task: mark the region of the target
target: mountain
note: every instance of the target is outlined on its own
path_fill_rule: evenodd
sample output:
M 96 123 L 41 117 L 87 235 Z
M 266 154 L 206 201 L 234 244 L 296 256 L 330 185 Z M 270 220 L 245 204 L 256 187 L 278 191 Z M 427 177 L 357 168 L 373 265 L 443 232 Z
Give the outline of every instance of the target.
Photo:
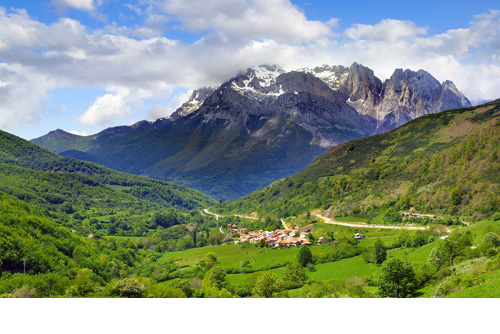
M 369 68 L 355 63 L 349 67 L 327 66 L 287 72 L 275 66 L 262 66 L 251 68 L 224 83 L 216 89 L 208 88 L 198 90 L 170 117 L 151 122 L 140 122 L 129 127 L 110 128 L 92 136 L 78 137 L 56 130 L 31 142 L 67 157 L 74 157 L 96 162 L 120 171 L 162 179 L 194 188 L 216 199 L 234 199 L 247 194 L 276 180 L 299 172 L 333 145 L 392 129 L 416 117 L 452 108 L 470 106 L 470 102 L 448 81 L 441 84 L 425 71 L 396 70 L 389 80 L 381 82 Z
M 385 133 L 354 140 L 332 147 L 322 156 L 296 175 L 276 182 L 245 197 L 215 209 L 236 212 L 240 214 L 255 212 L 260 214 L 286 217 L 303 215 L 310 211 L 319 209 L 331 217 L 348 216 L 355 220 L 375 220 L 386 223 L 397 221 L 401 211 L 408 210 L 451 218 L 455 217 L 470 222 L 488 218 L 497 213 L 500 206 L 500 99 L 477 107 L 456 109 L 423 116 Z
M 155 209 L 168 208 L 185 211 L 204 207 L 214 201 L 200 192 L 177 185 L 158 180 L 122 173 L 88 162 L 65 158 L 6 132 L 0 131 L 0 191 L 6 192 L 26 201 L 35 203 L 44 207 L 49 207 L 53 204 L 62 204 L 66 202 L 77 207 L 85 207 L 89 202 L 98 203 L 100 207 L 104 207 L 116 210 L 120 207 L 133 206 L 141 206 Z M 116 191 L 120 189 L 128 191 Z

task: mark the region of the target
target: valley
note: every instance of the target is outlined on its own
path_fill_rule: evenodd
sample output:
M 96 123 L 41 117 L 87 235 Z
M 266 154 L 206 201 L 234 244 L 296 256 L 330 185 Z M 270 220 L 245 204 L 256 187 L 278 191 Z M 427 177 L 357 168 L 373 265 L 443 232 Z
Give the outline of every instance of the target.
M 2 212 L 0 230 L 1 262 L 0 296 L 5 297 L 116 297 L 193 298 L 268 297 L 291 298 L 349 297 L 360 298 L 393 297 L 497 297 L 500 262 L 498 253 L 500 226 L 499 134 L 500 101 L 494 101 L 481 106 L 456 109 L 421 116 L 395 129 L 335 145 L 301 171 L 233 201 L 216 201 L 200 192 L 159 180 L 115 171 L 94 163 L 63 157 L 5 132 L 0 132 L 0 196 Z M 391 270 L 406 275 L 401 290 L 395 288 Z

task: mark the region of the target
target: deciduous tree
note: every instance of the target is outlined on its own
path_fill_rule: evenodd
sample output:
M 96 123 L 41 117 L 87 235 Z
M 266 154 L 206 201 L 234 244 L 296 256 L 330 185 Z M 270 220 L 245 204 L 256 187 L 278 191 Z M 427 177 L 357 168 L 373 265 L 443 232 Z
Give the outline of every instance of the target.
M 384 264 L 382 271 L 382 275 L 379 280 L 379 289 L 378 293 L 381 297 L 402 298 L 409 297 L 418 287 L 414 271 L 411 265 L 398 259 L 392 259 Z
M 374 249 L 375 261 L 377 264 L 381 264 L 386 260 L 387 256 L 387 252 L 385 246 L 381 240 L 379 239 L 377 239 L 376 243 L 375 241 Z
M 264 272 L 266 273 L 261 274 L 257 280 L 254 288 L 252 292 L 253 292 L 254 297 L 269 298 L 276 297 L 278 293 L 282 290 L 282 285 L 276 274 L 268 272 Z
M 211 287 L 214 287 L 220 290 L 227 287 L 226 272 L 219 266 L 214 266 L 206 273 L 202 283 L 203 289 Z
M 297 256 L 297 262 L 301 264 L 304 268 L 308 263 L 312 263 L 312 254 L 308 246 L 302 246 L 299 251 L 298 255 Z
M 283 273 L 283 279 L 289 288 L 296 288 L 301 286 L 305 283 L 307 279 L 306 270 L 302 265 L 297 262 L 290 262 L 286 267 Z

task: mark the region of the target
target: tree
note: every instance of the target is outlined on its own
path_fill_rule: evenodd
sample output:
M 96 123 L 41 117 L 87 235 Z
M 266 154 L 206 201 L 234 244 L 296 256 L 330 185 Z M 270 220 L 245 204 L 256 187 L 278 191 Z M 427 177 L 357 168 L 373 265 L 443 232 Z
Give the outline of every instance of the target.
M 385 263 L 382 269 L 382 275 L 379 280 L 379 289 L 378 293 L 381 297 L 402 298 L 409 297 L 418 287 L 418 286 L 414 271 L 411 265 L 398 259 L 392 259 Z
M 461 255 L 462 255 L 466 247 L 472 246 L 472 236 L 469 231 L 462 235 L 461 233 L 455 232 L 450 235 L 446 238 L 445 238 L 440 246 L 440 250 L 444 257 L 451 262 L 452 266 L 454 263 L 454 259 Z
M 276 274 L 268 272 L 265 272 L 259 276 L 255 284 L 255 286 L 252 292 L 255 297 L 268 298 L 276 297 L 278 293 L 282 290 L 282 285 Z
M 86 268 L 78 270 L 75 278 L 70 284 L 70 285 L 66 291 L 66 295 L 72 297 L 78 297 L 89 296 L 101 290 L 101 286 L 105 284 L 104 280 L 90 269 Z
M 191 287 L 187 281 L 184 281 L 179 278 L 177 278 L 173 280 L 168 282 L 167 285 L 168 287 L 182 290 L 185 295 L 189 298 L 193 295 L 193 291 Z
M 385 246 L 381 240 L 379 239 L 378 238 L 374 245 L 374 249 L 375 261 L 377 264 L 381 264 L 386 260 L 387 256 L 387 252 Z
M 205 254 L 205 259 L 207 263 L 212 263 L 217 262 L 217 254 L 213 252 L 209 252 Z
M 297 262 L 290 262 L 286 267 L 283 273 L 283 279 L 287 285 L 288 288 L 296 288 L 301 286 L 305 283 L 307 279 L 306 270 L 302 265 Z
M 111 287 L 110 295 L 115 296 L 133 298 L 140 298 L 144 297 L 144 292 L 146 288 L 145 285 L 135 278 L 126 278 L 119 280 L 113 284 L 112 289 Z
M 429 255 L 428 262 L 432 265 L 438 270 L 444 263 L 445 262 L 445 258 L 441 251 L 438 247 L 432 249 Z
M 214 287 L 220 290 L 227 287 L 226 273 L 224 269 L 223 269 L 219 266 L 213 266 L 205 275 L 202 285 L 203 289 L 211 287 Z
M 301 247 L 297 256 L 297 262 L 303 266 L 304 268 L 308 263 L 312 263 L 312 254 L 309 248 L 310 247 L 304 246 Z
M 495 247 L 498 247 L 500 244 L 500 240 L 499 236 L 495 233 L 493 232 L 489 232 L 483 237 L 483 241 L 481 242 L 485 243 L 492 242 Z

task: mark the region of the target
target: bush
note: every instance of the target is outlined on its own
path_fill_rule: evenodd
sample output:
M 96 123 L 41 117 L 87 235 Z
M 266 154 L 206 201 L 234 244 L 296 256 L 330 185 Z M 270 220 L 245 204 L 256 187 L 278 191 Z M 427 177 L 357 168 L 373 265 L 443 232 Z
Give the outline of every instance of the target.
M 439 271 L 438 271 L 437 275 L 436 275 L 439 280 L 444 278 L 450 276 L 452 272 L 451 271 L 449 268 L 444 268 Z
M 138 279 L 134 278 L 126 278 L 118 281 L 114 283 L 111 289 L 110 294 L 112 296 L 132 298 L 140 298 L 144 297 L 145 285 L 141 283 Z
M 498 254 L 496 250 L 492 248 L 488 249 L 486 252 L 486 256 L 490 257 L 494 257 Z
M 315 267 L 313 263 L 308 263 L 306 266 L 307 269 L 311 272 L 312 272 L 316 271 Z
M 492 242 L 494 246 L 494 247 L 498 247 L 500 244 L 500 240 L 499 236 L 495 233 L 493 232 L 489 232 L 483 237 L 483 241 L 481 242 L 485 243 Z

